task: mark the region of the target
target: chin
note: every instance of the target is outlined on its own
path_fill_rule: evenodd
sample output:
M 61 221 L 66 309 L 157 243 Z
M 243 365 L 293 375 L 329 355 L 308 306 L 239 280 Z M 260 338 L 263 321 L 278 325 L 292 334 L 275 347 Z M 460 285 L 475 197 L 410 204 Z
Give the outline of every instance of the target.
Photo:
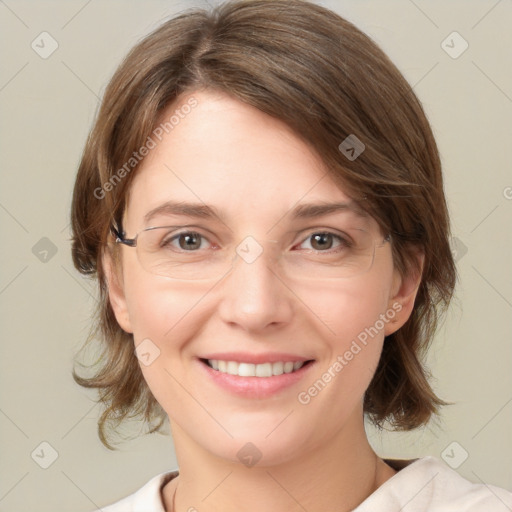
M 245 422 L 237 428 L 233 427 L 229 430 L 234 438 L 214 439 L 209 440 L 202 446 L 215 455 L 236 464 L 241 464 L 249 468 L 255 466 L 259 468 L 277 466 L 295 459 L 306 450 L 313 440 L 313 432 L 308 432 L 304 427 L 290 422 L 293 415 L 283 421 L 288 413 L 281 416 L 279 421 L 263 422 L 259 425 L 255 424 L 249 425 Z

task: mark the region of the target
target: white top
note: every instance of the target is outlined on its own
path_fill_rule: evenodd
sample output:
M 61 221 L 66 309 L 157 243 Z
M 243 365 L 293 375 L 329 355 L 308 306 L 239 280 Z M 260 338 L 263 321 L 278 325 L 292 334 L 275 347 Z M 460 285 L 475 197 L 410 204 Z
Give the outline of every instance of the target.
M 437 458 L 430 456 L 406 461 L 384 459 L 388 464 L 399 471 L 352 511 L 355 512 L 510 512 L 512 508 L 512 492 L 490 485 L 473 483 L 461 476 Z M 161 495 L 161 488 L 179 473 L 175 470 L 157 475 L 150 480 L 141 488 L 131 495 L 109 506 L 104 507 L 94 512 L 166 512 Z

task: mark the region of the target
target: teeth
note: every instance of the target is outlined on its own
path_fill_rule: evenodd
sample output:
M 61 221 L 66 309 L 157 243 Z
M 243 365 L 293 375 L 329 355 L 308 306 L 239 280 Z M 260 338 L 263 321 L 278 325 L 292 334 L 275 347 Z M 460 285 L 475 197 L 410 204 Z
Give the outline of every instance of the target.
M 233 361 L 213 360 L 209 359 L 208 363 L 210 367 L 223 373 L 227 373 L 233 375 L 237 375 L 243 377 L 268 377 L 280 375 L 284 373 L 291 373 L 301 368 L 304 364 L 304 362 L 279 362 L 271 363 L 269 362 L 260 364 L 240 363 Z

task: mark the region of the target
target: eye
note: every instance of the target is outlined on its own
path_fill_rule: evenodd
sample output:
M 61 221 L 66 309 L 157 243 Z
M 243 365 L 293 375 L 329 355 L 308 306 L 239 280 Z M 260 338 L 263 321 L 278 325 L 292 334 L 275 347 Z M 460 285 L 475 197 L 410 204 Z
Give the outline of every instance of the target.
M 161 247 L 166 247 L 177 248 L 184 251 L 195 251 L 198 249 L 205 248 L 202 246 L 202 242 L 207 240 L 204 236 L 197 232 L 188 231 L 186 232 L 182 232 L 166 238 L 162 240 Z M 175 241 L 178 245 L 176 246 Z
M 336 240 L 338 240 L 338 244 L 337 248 L 347 248 L 351 245 L 349 241 L 341 236 L 330 232 L 324 231 L 311 233 L 304 241 L 301 245 L 310 240 L 309 246 L 311 247 L 306 247 L 306 249 L 311 249 L 316 251 L 325 252 L 332 248 Z

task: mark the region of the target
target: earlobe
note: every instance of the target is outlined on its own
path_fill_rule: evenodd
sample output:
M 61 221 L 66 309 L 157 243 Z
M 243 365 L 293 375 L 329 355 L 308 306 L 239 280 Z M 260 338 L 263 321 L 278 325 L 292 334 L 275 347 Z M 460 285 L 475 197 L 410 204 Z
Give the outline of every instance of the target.
M 107 248 L 103 256 L 102 261 L 106 281 L 108 288 L 109 301 L 116 317 L 116 319 L 122 329 L 128 333 L 133 333 L 123 286 L 121 272 L 117 269 L 112 256 L 108 248 Z
M 392 320 L 386 324 L 385 331 L 386 336 L 395 332 L 403 326 L 409 318 L 412 313 L 422 277 L 424 262 L 424 254 L 421 252 L 417 252 L 417 256 L 419 269 L 410 269 L 406 276 L 401 276 L 395 268 L 392 292 L 387 307 L 393 309 L 396 313 Z

